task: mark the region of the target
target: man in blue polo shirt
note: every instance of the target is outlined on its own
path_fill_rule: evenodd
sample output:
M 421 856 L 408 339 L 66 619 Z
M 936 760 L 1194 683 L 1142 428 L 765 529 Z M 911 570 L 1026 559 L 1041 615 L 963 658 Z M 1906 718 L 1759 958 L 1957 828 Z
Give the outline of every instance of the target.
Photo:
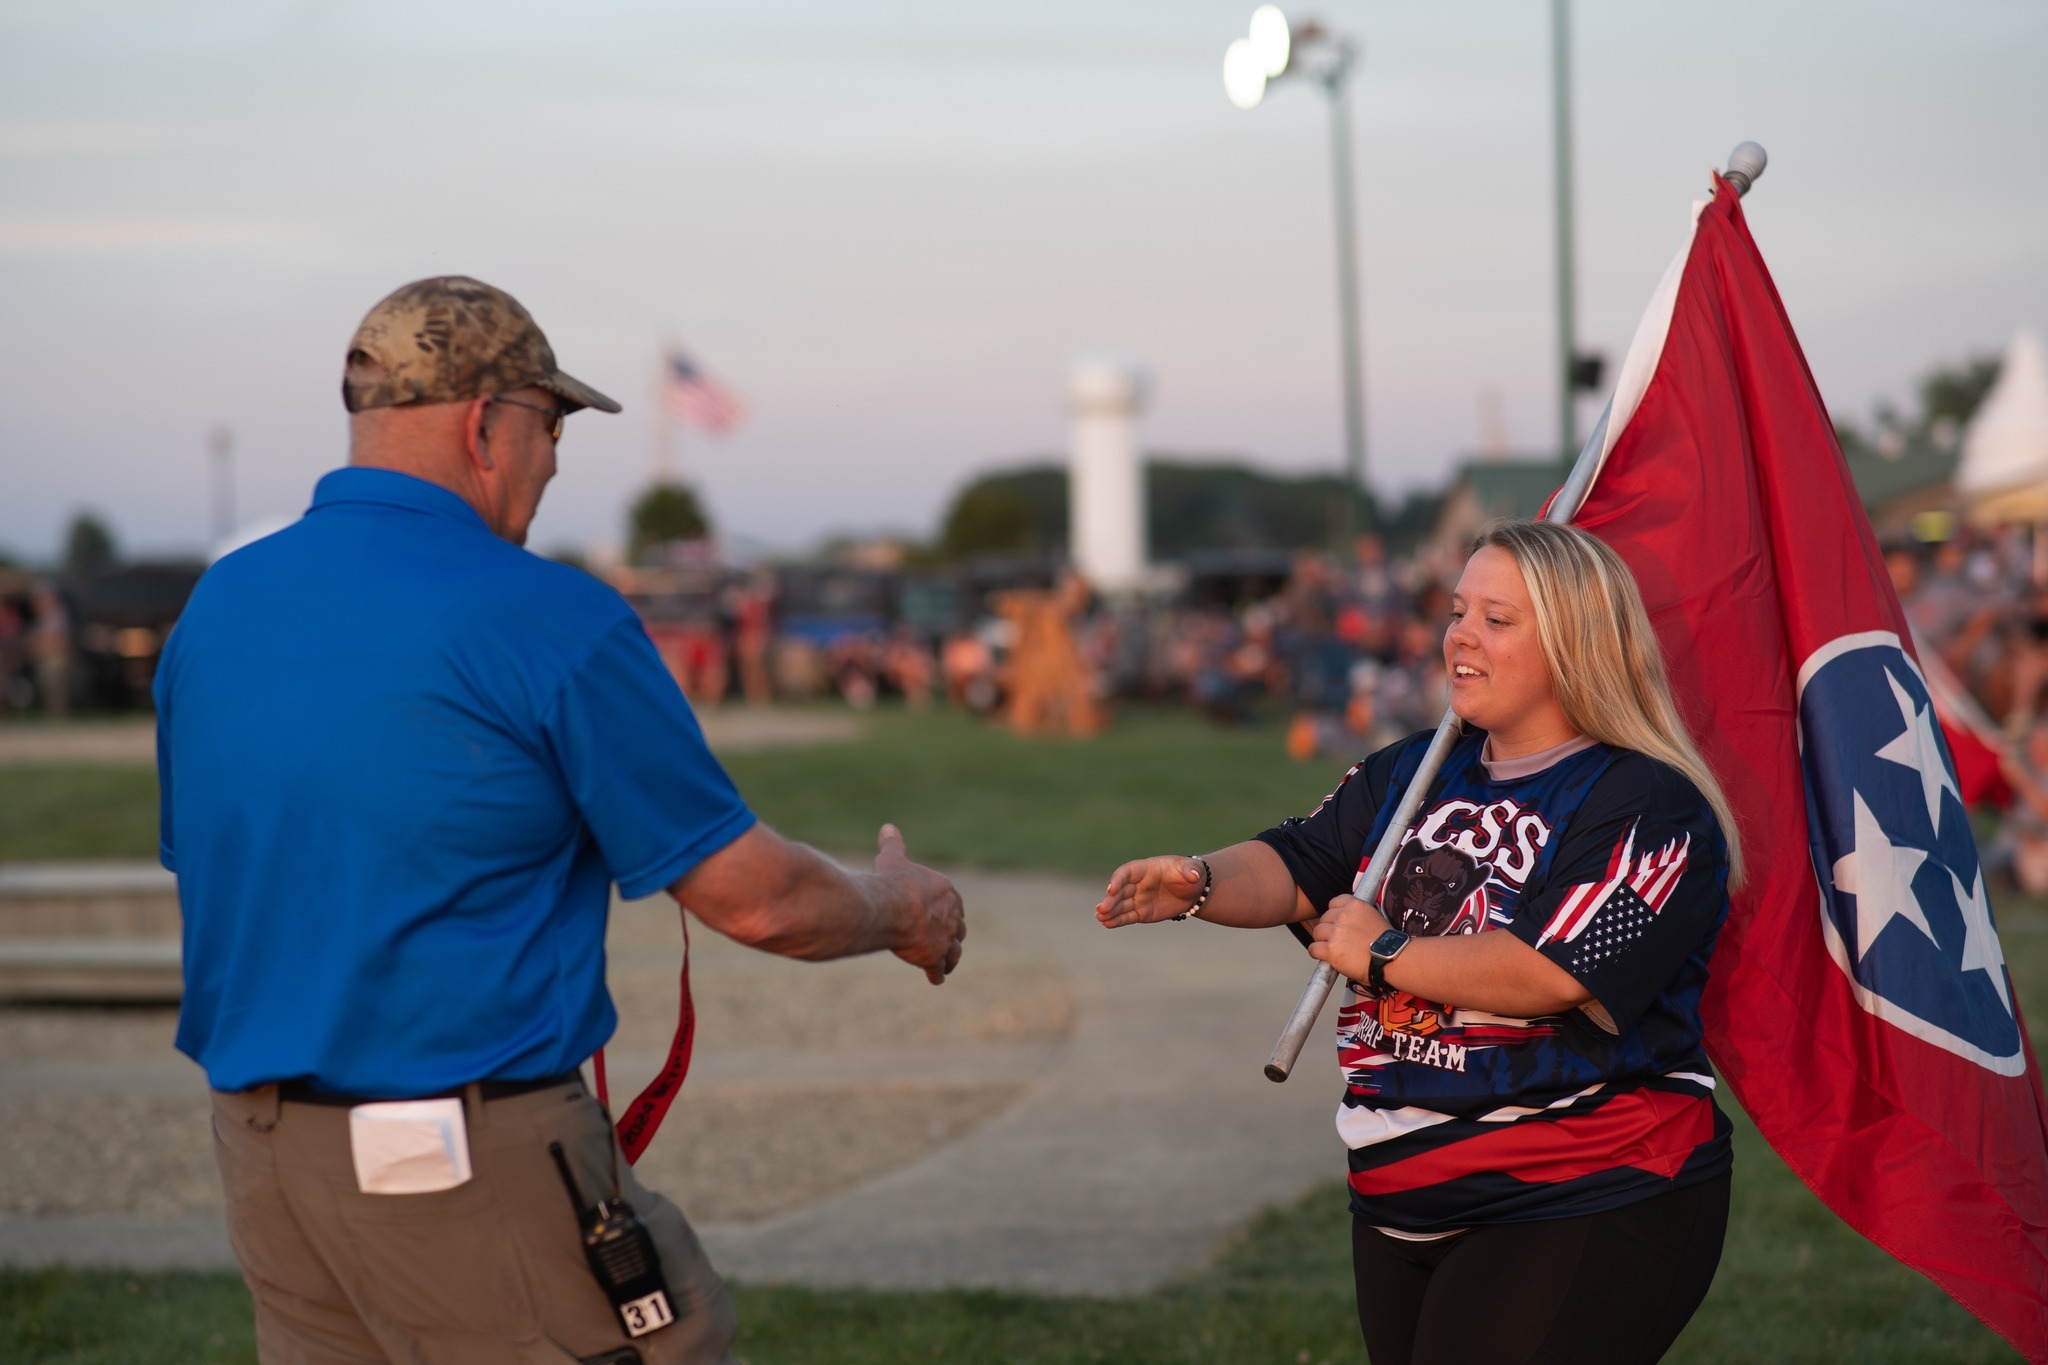
M 208 1072 L 232 1240 L 255 1302 L 259 1352 L 265 1361 L 723 1361 L 735 1327 L 730 1302 L 679 1210 L 635 1181 L 577 1068 L 610 1037 L 617 1019 L 604 983 L 604 934 L 612 885 L 631 898 L 666 889 L 715 930 L 770 952 L 819 960 L 888 948 L 939 982 L 958 961 L 964 929 L 959 896 L 944 878 L 907 860 L 899 834 L 885 825 L 872 873 L 852 874 L 757 822 L 722 769 L 628 604 L 601 582 L 520 549 L 554 464 L 565 415 L 619 405 L 559 370 L 541 330 L 512 297 L 472 279 L 445 276 L 401 287 L 366 316 L 348 351 L 342 394 L 351 416 L 351 466 L 323 477 L 301 522 L 223 559 L 205 575 L 168 643 L 157 678 L 163 862 L 179 876 L 187 986 L 176 1043 Z M 587 1206 L 625 1202 L 650 1233 L 665 1297 L 636 1307 L 592 1271 L 567 1183 Z

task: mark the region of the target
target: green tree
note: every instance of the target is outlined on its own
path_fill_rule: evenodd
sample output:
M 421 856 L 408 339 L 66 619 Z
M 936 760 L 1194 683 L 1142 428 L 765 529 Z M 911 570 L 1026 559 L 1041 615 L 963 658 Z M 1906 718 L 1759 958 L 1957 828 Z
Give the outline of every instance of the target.
M 963 490 L 945 516 L 941 539 L 941 554 L 953 561 L 977 553 L 1025 553 L 1035 548 L 1040 538 L 1030 502 L 1011 488 L 978 486 Z
M 1977 410 L 1999 375 L 2003 359 L 1995 355 L 1978 355 L 1954 365 L 1936 365 L 1917 381 L 1918 411 L 1910 416 L 1883 402 L 1876 407 L 1869 427 L 1847 420 L 1836 422 L 1837 435 L 1846 453 L 1857 458 L 1895 460 L 1910 451 L 1935 450 L 1943 454 L 1953 453 L 1959 436 Z
M 1928 425 L 1945 418 L 1960 428 L 1972 418 L 1999 374 L 2002 362 L 2000 356 L 1983 355 L 1972 358 L 1957 366 L 1939 366 L 1922 378 L 1918 386 L 1921 403 L 1921 421 Z
M 628 514 L 628 535 L 629 553 L 636 561 L 651 547 L 674 541 L 701 539 L 709 535 L 712 528 L 693 490 L 687 485 L 672 482 L 652 484 L 632 505 Z
M 1145 461 L 1148 549 L 1153 557 L 1170 561 L 1201 550 L 1256 548 L 1307 549 L 1333 546 L 1348 488 L 1336 474 L 1280 475 L 1228 460 L 1159 455 Z M 1058 465 L 1042 464 L 981 476 L 957 493 L 942 522 L 937 553 L 948 561 L 976 554 L 1044 554 L 1063 550 L 1067 541 L 1068 473 Z M 1409 543 L 1433 524 L 1438 495 L 1421 495 L 1386 519 L 1368 495 L 1359 509 L 1361 526 L 1378 525 L 1397 545 Z
M 980 477 L 957 494 L 943 521 L 938 549 L 942 559 L 955 560 L 978 554 L 1042 554 L 1062 546 L 1066 540 L 1067 492 L 1065 471 L 1054 466 L 1036 466 Z
M 81 512 L 72 520 L 66 535 L 63 563 L 66 574 L 76 578 L 89 577 L 112 567 L 118 558 L 116 543 L 111 531 L 99 517 L 89 512 Z
M 587 557 L 581 548 L 572 545 L 558 545 L 546 552 L 545 557 L 555 562 L 564 564 L 588 573 L 591 571 Z
M 1346 481 L 1334 474 L 1277 475 L 1227 460 L 1158 456 L 1146 461 L 1149 545 L 1152 556 L 1171 560 L 1198 550 L 1263 548 L 1306 549 L 1332 546 L 1342 524 L 1342 506 L 1349 493 Z M 1376 526 L 1379 517 L 1368 495 L 1357 511 L 1360 527 Z

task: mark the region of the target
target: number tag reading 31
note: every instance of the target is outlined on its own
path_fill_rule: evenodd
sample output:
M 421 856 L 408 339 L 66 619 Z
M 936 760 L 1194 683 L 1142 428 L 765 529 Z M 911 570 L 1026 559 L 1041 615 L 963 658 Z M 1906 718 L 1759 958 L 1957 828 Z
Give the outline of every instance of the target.
M 549 1147 L 581 1227 L 584 1251 L 595 1280 L 610 1301 L 631 1339 L 647 1335 L 675 1321 L 676 1313 L 669 1297 L 658 1254 L 649 1230 L 624 1199 L 602 1200 L 588 1208 L 559 1141 Z M 684 1315 L 692 1311 L 687 1290 L 681 1303 Z
M 665 1291 L 658 1290 L 640 1298 L 618 1306 L 618 1311 L 630 1337 L 637 1338 L 648 1334 L 674 1321 Z

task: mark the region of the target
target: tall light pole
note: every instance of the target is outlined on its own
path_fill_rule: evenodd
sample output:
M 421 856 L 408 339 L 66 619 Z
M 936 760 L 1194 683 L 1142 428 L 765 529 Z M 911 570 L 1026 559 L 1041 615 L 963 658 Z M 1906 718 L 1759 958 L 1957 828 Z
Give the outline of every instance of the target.
M 1559 460 L 1568 471 L 1580 448 L 1576 419 L 1576 398 L 1580 392 L 1600 389 L 1605 361 L 1598 353 L 1578 351 L 1576 317 L 1573 134 L 1571 75 L 1570 0 L 1551 0 L 1552 96 L 1557 297 Z
M 1276 5 L 1261 5 L 1251 17 L 1248 35 L 1229 44 L 1224 61 L 1225 90 L 1232 103 L 1245 110 L 1258 106 L 1269 82 L 1289 75 L 1305 77 L 1320 85 L 1328 98 L 1330 114 L 1347 494 L 1341 510 L 1341 531 L 1347 543 L 1357 529 L 1358 510 L 1364 505 L 1366 449 L 1363 371 L 1348 82 L 1358 59 L 1358 48 L 1348 39 L 1328 32 L 1312 20 L 1293 29 Z
M 1575 404 L 1579 373 L 1576 341 L 1571 94 L 1570 85 L 1570 0 L 1551 0 L 1551 28 L 1558 353 L 1559 459 L 1569 465 L 1578 449 Z

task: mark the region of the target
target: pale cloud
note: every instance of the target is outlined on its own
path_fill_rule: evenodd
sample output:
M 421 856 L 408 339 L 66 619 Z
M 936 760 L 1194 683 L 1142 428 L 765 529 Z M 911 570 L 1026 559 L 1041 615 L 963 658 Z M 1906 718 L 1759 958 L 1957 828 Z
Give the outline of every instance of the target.
M 723 444 L 684 435 L 678 460 L 726 531 L 791 546 L 832 528 L 935 524 L 950 491 L 977 470 L 1063 449 L 1065 357 L 1101 345 L 1142 354 L 1159 382 L 1143 433 L 1152 449 L 1241 455 L 1276 469 L 1335 469 L 1341 440 L 1326 110 L 1312 89 L 1283 90 L 1250 115 L 1223 98 L 1221 60 L 1253 0 L 785 0 L 612 0 L 574 10 L 525 0 L 0 0 L 0 407 L 18 419 L 0 437 L 0 547 L 51 555 L 74 508 L 96 506 L 131 546 L 199 544 L 208 529 L 206 430 L 235 427 L 240 507 L 289 513 L 341 449 L 337 351 L 368 304 L 405 278 L 462 270 L 511 289 L 539 316 L 572 371 L 629 400 L 626 420 L 579 419 L 534 540 L 543 545 L 613 534 L 656 453 L 641 380 L 666 334 L 747 395 L 755 418 Z M 1692 6 L 1584 0 L 1576 8 L 1580 342 L 1617 359 L 1686 226 L 1685 207 L 1736 139 L 1763 141 L 1774 165 L 1745 208 L 1832 410 L 1858 417 L 1880 398 L 1903 404 L 1927 366 L 2002 345 L 2021 318 L 2048 319 L 2048 234 L 2048 83 L 2037 78 L 2048 5 L 1915 0 Z M 1513 449 L 1539 453 L 1555 440 L 1548 63 L 1544 7 L 1519 0 L 1425 6 L 1322 0 L 1316 8 L 1369 52 L 1354 92 L 1370 478 L 1387 493 L 1434 483 L 1496 423 Z M 1730 64 L 1729 33 L 1763 35 Z
M 171 129 L 158 124 L 134 122 L 75 122 L 0 120 L 0 157 L 30 157 L 119 155 L 158 150 L 175 142 Z
M 96 255 L 265 245 L 307 236 L 307 225 L 290 219 L 258 217 L 149 215 L 14 215 L 0 215 L 0 256 Z

